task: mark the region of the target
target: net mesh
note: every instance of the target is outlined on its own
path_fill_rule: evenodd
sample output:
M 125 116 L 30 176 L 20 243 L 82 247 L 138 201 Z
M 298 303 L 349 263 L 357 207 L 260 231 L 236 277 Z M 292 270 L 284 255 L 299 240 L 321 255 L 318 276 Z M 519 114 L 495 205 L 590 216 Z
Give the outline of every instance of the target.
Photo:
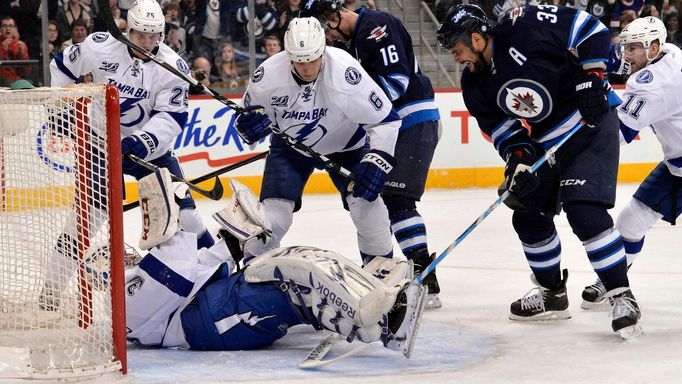
M 119 175 L 110 175 L 106 141 L 120 139 L 117 133 L 109 137 L 106 120 L 106 95 L 104 86 L 82 86 L 66 89 L 42 88 L 24 91 L 0 91 L 0 347 L 28 349 L 32 374 L 48 374 L 61 371 L 74 371 L 96 366 L 115 366 L 112 326 L 112 314 L 110 232 L 108 189 Z

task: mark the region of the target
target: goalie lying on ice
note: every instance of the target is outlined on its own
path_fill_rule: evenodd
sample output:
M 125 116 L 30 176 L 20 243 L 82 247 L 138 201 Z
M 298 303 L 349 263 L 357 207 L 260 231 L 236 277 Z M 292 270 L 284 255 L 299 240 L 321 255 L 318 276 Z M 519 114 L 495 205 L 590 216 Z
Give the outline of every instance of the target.
M 223 227 L 221 234 L 223 238 L 210 248 L 196 249 L 196 234 L 181 231 L 159 237 L 159 243 L 151 247 L 138 265 L 126 271 L 126 317 L 129 339 L 144 345 L 201 350 L 239 350 L 265 347 L 284 336 L 290 327 L 301 324 L 311 325 L 319 330 L 326 329 L 343 335 L 350 341 L 357 339 L 364 342 L 382 341 L 385 347 L 400 351 L 409 356 L 424 302 L 424 289 L 411 280 L 413 267 L 405 260 L 377 258 L 363 268 L 335 252 L 302 246 L 274 249 L 249 261 L 242 270 L 238 268 L 244 241 L 261 241 L 257 237 L 267 235 L 262 207 L 249 189 L 233 181 L 233 197 L 230 205 L 213 215 Z M 155 199 L 162 204 L 174 200 L 156 196 L 144 196 L 142 191 L 140 199 Z M 150 219 L 166 222 L 167 218 L 152 214 Z M 163 178 L 149 175 L 163 185 Z M 161 185 L 169 190 L 171 186 Z

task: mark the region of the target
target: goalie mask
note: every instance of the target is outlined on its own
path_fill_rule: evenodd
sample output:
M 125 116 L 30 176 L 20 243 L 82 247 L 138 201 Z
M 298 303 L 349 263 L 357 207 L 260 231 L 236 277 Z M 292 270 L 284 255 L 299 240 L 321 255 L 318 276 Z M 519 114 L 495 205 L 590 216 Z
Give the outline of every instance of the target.
M 127 16 L 128 34 L 132 30 L 145 33 L 159 33 L 158 41 L 156 41 L 156 46 L 165 40 L 165 18 L 162 10 L 159 4 L 156 0 L 137 0 L 132 6 L 128 12 Z

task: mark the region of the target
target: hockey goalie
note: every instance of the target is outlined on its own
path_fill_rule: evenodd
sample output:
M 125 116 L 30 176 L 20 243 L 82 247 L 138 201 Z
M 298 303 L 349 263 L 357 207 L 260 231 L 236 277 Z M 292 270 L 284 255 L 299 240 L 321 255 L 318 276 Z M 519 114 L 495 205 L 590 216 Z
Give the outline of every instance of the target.
M 381 341 L 386 348 L 399 351 L 409 358 L 424 305 L 425 289 L 412 280 L 412 265 L 405 260 L 377 258 L 363 268 L 335 252 L 311 247 L 300 246 L 275 249 L 248 261 L 243 268 L 239 268 L 244 242 L 261 241 L 269 232 L 262 206 L 251 191 L 236 181 L 230 181 L 234 192 L 230 205 L 212 216 L 220 223 L 222 239 L 210 248 L 196 249 L 196 234 L 189 232 L 178 231 L 176 226 L 166 224 L 177 221 L 177 204 L 173 203 L 177 194 L 168 174 L 162 172 L 142 179 L 139 187 L 145 221 L 143 248 L 149 249 L 138 265 L 126 271 L 126 316 L 129 340 L 148 346 L 203 350 L 244 350 L 262 348 L 283 337 L 292 326 L 304 324 L 338 333 L 349 341 L 357 340 L 367 343 Z

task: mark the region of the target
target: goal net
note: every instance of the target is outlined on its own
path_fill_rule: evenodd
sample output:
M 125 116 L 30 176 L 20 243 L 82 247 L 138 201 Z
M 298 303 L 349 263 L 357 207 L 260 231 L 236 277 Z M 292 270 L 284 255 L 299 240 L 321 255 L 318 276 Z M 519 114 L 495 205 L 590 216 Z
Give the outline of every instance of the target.
M 123 285 L 122 190 L 118 95 L 114 87 L 94 85 L 66 88 L 40 88 L 16 91 L 0 90 L 0 378 L 52 378 L 89 376 L 117 370 L 125 371 L 125 322 Z

